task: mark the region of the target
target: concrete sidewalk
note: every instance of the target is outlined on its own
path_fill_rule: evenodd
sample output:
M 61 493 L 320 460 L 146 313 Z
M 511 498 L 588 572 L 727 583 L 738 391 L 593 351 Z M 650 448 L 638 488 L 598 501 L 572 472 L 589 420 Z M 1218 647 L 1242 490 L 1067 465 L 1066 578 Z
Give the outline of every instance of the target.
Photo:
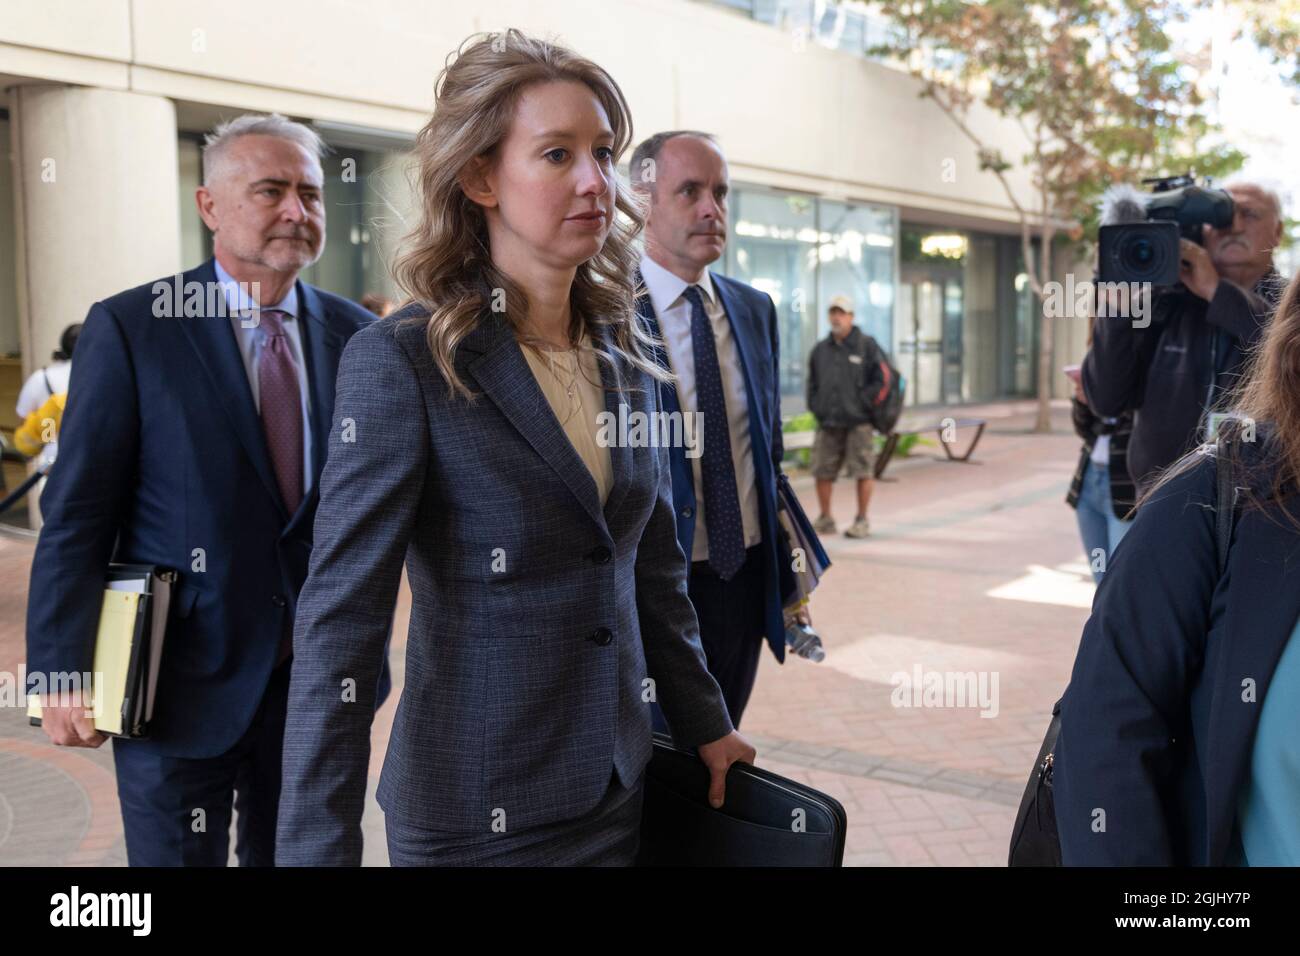
M 849 819 L 847 865 L 1004 865 L 1013 813 L 1054 702 L 1064 688 L 1093 591 L 1073 517 L 1062 501 L 1079 452 L 1065 404 L 1054 408 L 1054 432 L 1032 434 L 1033 404 L 1013 403 L 955 411 L 959 417 L 984 416 L 991 421 L 972 463 L 948 463 L 935 445 L 892 463 L 872 502 L 872 537 L 859 541 L 831 535 L 824 540 L 834 564 L 813 600 L 814 625 L 828 648 L 826 660 L 817 664 L 791 657 L 782 667 L 766 652 L 742 731 L 757 747 L 761 765 L 824 790 L 844 803 Z M 119 865 L 125 862 L 110 750 L 65 750 L 48 745 L 20 709 L 0 706 L 0 865 Z M 0 671 L 13 676 L 24 656 L 23 627 L 32 542 L 0 536 Z M 918 691 L 904 695 L 899 674 L 969 675 L 984 679 L 988 705 L 902 706 L 941 703 Z M 372 798 L 365 818 L 366 864 L 386 864 L 382 815 Z M 379 713 L 373 734 L 371 792 L 378 777 L 396 702 L 396 693 Z M 401 686 L 409 594 L 403 586 L 393 644 L 394 685 Z M 836 518 L 843 529 L 854 515 L 852 483 L 836 485 Z M 817 511 L 810 477 L 793 482 L 810 514 Z

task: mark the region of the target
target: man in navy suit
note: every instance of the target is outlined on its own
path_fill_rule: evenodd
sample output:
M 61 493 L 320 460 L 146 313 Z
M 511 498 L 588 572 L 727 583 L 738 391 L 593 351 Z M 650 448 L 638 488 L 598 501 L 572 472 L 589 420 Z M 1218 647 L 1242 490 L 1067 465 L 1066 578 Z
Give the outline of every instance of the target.
M 753 687 L 764 637 L 779 662 L 785 655 L 783 598 L 792 588 L 789 547 L 778 534 L 776 486 L 783 453 L 781 433 L 778 324 L 774 305 L 768 294 L 707 270 L 726 248 L 728 175 L 726 159 L 710 134 L 692 131 L 659 132 L 635 148 L 630 167 L 634 184 L 649 197 L 641 273 L 647 292 L 638 306 L 652 332 L 664 341 L 658 359 L 676 375 L 676 385 L 665 388 L 664 410 L 700 417 L 703 449 L 671 448 L 674 505 L 679 545 L 690 562 L 689 593 L 696 610 L 709 670 L 721 686 L 733 725 L 738 727 Z M 656 728 L 665 729 L 662 714 L 655 708 Z
M 213 235 L 215 258 L 185 273 L 126 291 L 93 305 L 84 324 L 60 435 L 60 452 L 41 499 L 44 524 L 32 566 L 27 629 L 29 674 L 89 672 L 108 563 L 158 564 L 180 572 L 148 739 L 114 741 L 114 758 L 130 865 L 226 865 L 232 805 L 238 810 L 237 854 L 241 865 L 273 865 L 295 602 L 307 573 L 319 480 L 327 448 L 338 362 L 347 339 L 375 318 L 357 305 L 298 281 L 298 272 L 321 256 L 325 235 L 321 141 L 311 129 L 278 116 L 247 116 L 222 124 L 207 140 L 197 209 Z M 104 741 L 80 702 L 45 700 L 42 728 L 57 746 L 99 747 Z

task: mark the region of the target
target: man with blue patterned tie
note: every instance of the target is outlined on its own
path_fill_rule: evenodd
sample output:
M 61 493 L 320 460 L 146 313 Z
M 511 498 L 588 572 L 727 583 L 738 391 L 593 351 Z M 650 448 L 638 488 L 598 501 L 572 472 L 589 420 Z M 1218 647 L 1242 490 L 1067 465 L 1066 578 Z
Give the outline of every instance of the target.
M 659 132 L 635 148 L 630 167 L 634 186 L 645 192 L 649 205 L 641 272 L 646 291 L 638 306 L 652 333 L 664 341 L 657 358 L 676 375 L 676 384 L 664 388 L 664 411 L 699 415 L 703 449 L 697 454 L 679 446 L 671 449 L 673 489 L 679 543 L 690 562 L 689 593 L 696 610 L 709 669 L 722 688 L 733 725 L 738 726 L 753 687 L 764 636 L 779 662 L 785 658 L 783 596 L 790 591 L 790 553 L 778 531 L 776 483 L 782 457 L 777 317 L 771 297 L 749 286 L 710 272 L 707 267 L 721 256 L 726 242 L 728 175 L 726 159 L 710 134 L 692 131 Z M 656 706 L 656 728 L 667 726 Z

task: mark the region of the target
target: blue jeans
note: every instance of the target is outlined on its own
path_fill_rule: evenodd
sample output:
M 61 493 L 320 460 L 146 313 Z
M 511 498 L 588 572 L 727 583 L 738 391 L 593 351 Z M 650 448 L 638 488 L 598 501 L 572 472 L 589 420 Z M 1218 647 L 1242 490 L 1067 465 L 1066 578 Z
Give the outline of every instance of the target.
M 1131 524 L 1131 520 L 1121 520 L 1115 516 L 1111 494 L 1108 467 L 1089 460 L 1085 471 L 1076 510 L 1077 519 L 1087 559 L 1096 583 L 1100 583 L 1102 570 L 1108 566 L 1115 549 Z M 1105 563 L 1100 570 L 1095 565 L 1094 556 L 1097 549 L 1105 553 Z

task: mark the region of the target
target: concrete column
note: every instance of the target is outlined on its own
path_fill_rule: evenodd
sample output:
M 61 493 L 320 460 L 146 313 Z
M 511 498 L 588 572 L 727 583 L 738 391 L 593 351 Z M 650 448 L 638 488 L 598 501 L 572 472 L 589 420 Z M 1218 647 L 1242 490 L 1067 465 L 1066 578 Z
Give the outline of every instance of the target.
M 33 83 L 9 89 L 15 220 L 18 324 L 25 376 L 48 363 L 66 325 L 84 320 L 92 302 L 180 269 L 179 184 L 176 113 L 168 98 L 104 89 Z M 35 527 L 37 503 L 33 494 L 28 500 Z

